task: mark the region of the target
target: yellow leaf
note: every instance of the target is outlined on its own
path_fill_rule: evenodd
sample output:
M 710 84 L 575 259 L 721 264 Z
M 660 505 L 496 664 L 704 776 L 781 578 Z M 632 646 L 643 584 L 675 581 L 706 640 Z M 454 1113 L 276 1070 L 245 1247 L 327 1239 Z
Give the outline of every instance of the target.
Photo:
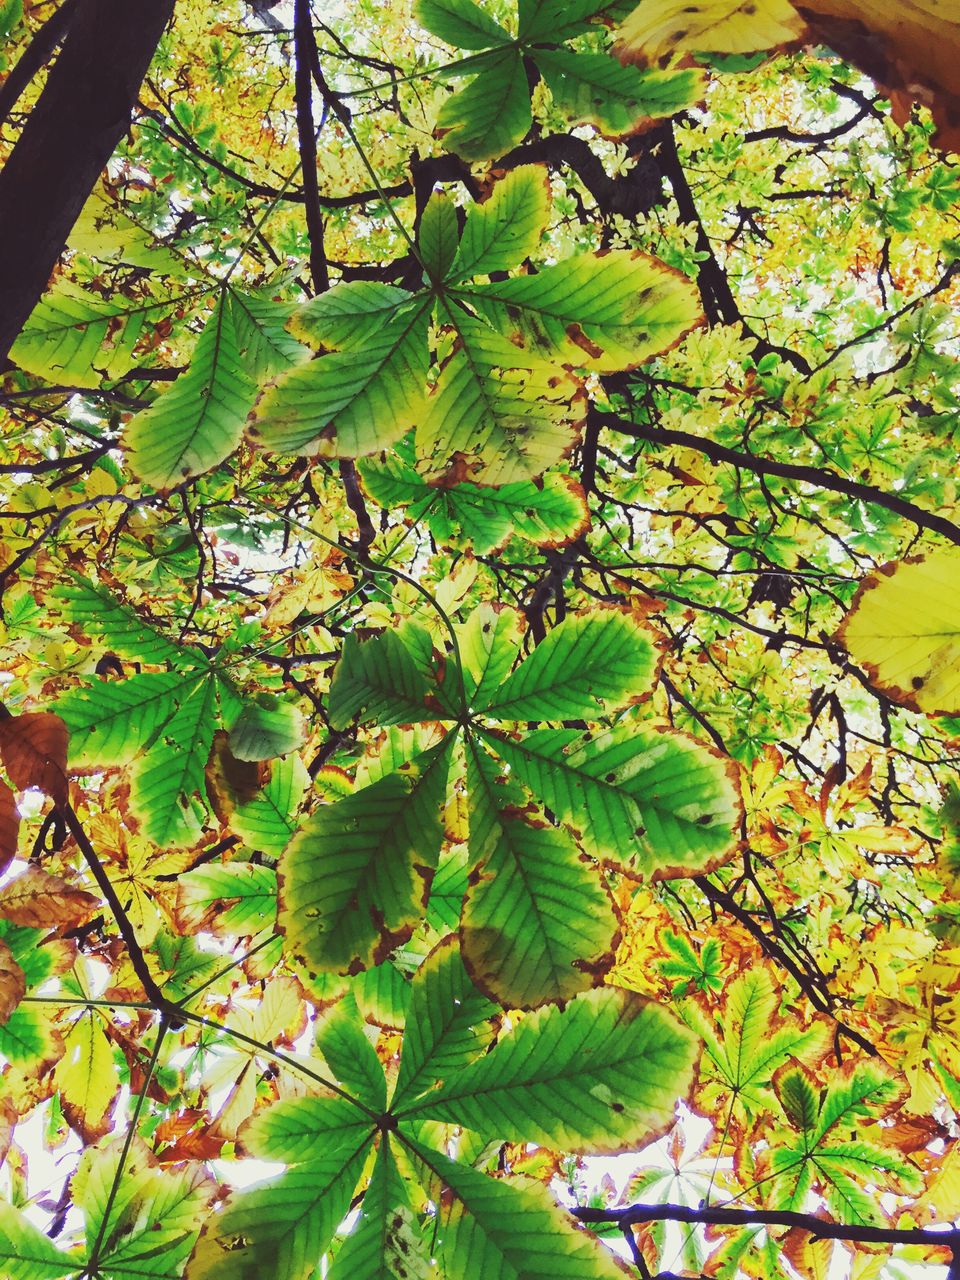
M 855 662 L 866 670 L 873 684 L 897 703 L 928 714 L 954 714 L 960 709 L 960 552 L 943 551 L 890 564 L 863 580 L 838 635 Z
M 61 1095 L 61 1106 L 68 1123 L 86 1143 L 92 1143 L 105 1135 L 111 1128 L 110 1110 L 119 1090 L 119 1076 L 110 1046 L 99 1022 L 92 1012 L 82 1014 L 65 1038 L 64 1055 L 55 1069 L 54 1078 Z
M 87 921 L 100 905 L 99 898 L 55 875 L 51 875 L 31 863 L 21 874 L 10 881 L 0 891 L 0 917 L 22 926 L 45 928 L 56 926 L 75 927 Z
M 644 0 L 626 19 L 617 34 L 616 53 L 624 61 L 648 61 L 676 51 L 696 51 L 742 54 L 768 49 L 795 39 L 803 29 L 803 22 L 788 0 Z

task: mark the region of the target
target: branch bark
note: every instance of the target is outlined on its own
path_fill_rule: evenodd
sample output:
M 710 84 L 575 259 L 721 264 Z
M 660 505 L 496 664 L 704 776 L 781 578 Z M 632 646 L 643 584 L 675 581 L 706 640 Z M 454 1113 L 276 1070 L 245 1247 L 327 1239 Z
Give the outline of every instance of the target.
M 725 462 L 758 475 L 770 475 L 794 480 L 844 495 L 874 506 L 882 507 L 899 515 L 917 527 L 939 534 L 953 544 L 960 545 L 960 526 L 945 518 L 924 509 L 896 495 L 849 479 L 831 470 L 768 459 L 751 453 L 733 449 L 692 433 L 629 422 L 613 414 L 597 414 L 601 426 L 654 443 L 692 448 L 716 463 Z
M 570 1211 L 579 1221 L 587 1223 L 613 1222 L 623 1227 L 653 1221 L 671 1221 L 685 1224 L 724 1225 L 747 1227 L 762 1225 L 782 1226 L 806 1231 L 816 1239 L 831 1239 L 855 1243 L 903 1245 L 922 1245 L 960 1250 L 960 1230 L 953 1228 L 942 1230 L 931 1228 L 888 1228 L 830 1222 L 814 1215 L 790 1211 L 770 1211 L 759 1209 L 738 1209 L 640 1203 L 620 1209 L 576 1207 Z
M 80 0 L 59 56 L 51 70 L 43 90 L 0 175 L 0 364 L 2 368 L 14 341 L 46 287 L 52 271 L 86 199 L 127 128 L 141 82 L 174 7 L 174 0 Z

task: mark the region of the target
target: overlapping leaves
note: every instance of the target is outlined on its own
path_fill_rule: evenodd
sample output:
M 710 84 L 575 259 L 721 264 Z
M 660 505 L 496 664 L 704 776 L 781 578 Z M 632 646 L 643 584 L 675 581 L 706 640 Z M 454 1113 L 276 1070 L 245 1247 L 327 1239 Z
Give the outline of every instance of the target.
M 471 0 L 417 0 L 416 15 L 425 28 L 445 42 L 468 52 L 469 56 L 444 68 L 445 77 L 470 78 L 470 83 L 447 99 L 438 115 L 436 133 L 445 146 L 472 161 L 493 158 L 520 142 L 530 129 L 532 118 L 527 66 L 532 64 L 550 89 L 555 107 L 573 124 L 592 124 L 607 136 L 619 136 L 638 128 L 651 119 L 669 116 L 695 102 L 703 86 L 698 72 L 689 69 L 665 72 L 619 66 L 607 53 L 572 49 L 565 44 L 594 30 L 591 20 L 603 18 L 612 7 L 610 0 L 558 4 L 555 0 L 518 0 L 515 35 Z
M 564 1008 L 542 1009 L 500 1036 L 491 1050 L 493 1005 L 470 983 L 455 942 L 449 939 L 424 962 L 414 979 L 402 1057 L 392 1091 L 351 1000 L 344 1000 L 318 1029 L 317 1042 L 332 1078 L 324 1094 L 276 1104 L 252 1120 L 242 1137 L 246 1150 L 261 1159 L 285 1161 L 289 1169 L 274 1182 L 233 1195 L 220 1215 L 208 1224 L 187 1270 L 188 1280 L 247 1280 L 268 1270 L 289 1280 L 310 1276 L 340 1228 L 375 1142 L 376 1160 L 357 1223 L 335 1256 L 330 1274 L 336 1280 L 363 1280 L 400 1274 L 392 1264 L 402 1256 L 404 1275 L 426 1274 L 434 1254 L 444 1274 L 460 1274 L 465 1257 L 486 1280 L 611 1280 L 622 1273 L 612 1254 L 565 1219 L 542 1186 L 509 1184 L 490 1177 L 467 1158 L 450 1158 L 451 1124 L 470 1131 L 460 1140 L 466 1153 L 476 1143 L 534 1141 L 569 1151 L 618 1150 L 642 1141 L 671 1121 L 676 1101 L 690 1090 L 695 1050 L 693 1039 L 661 1008 L 609 987 L 580 995 Z
M 499 183 L 487 201 L 471 206 L 458 244 L 456 208 L 443 196 L 434 196 L 423 215 L 418 248 L 427 286 L 417 294 L 371 280 L 342 283 L 304 306 L 291 324 L 295 334 L 328 353 L 280 376 L 258 400 L 250 436 L 269 450 L 352 457 L 375 453 L 396 443 L 413 426 L 419 471 L 432 483 L 450 485 L 469 479 L 478 485 L 499 486 L 524 481 L 545 471 L 569 448 L 586 404 L 576 369 L 598 372 L 631 367 L 669 346 L 698 320 L 699 310 L 690 284 L 654 259 L 625 250 L 575 255 L 530 275 L 477 283 L 475 276 L 515 269 L 537 245 L 549 212 L 545 169 L 521 166 Z M 428 395 L 431 317 L 450 350 Z
M 596 983 L 613 962 L 617 921 L 600 866 L 606 859 L 631 864 L 654 876 L 701 869 L 730 851 L 737 814 L 736 792 L 723 761 L 691 739 L 645 727 L 629 717 L 601 733 L 545 728 L 524 734 L 521 723 L 604 719 L 649 691 L 657 667 L 656 648 L 650 633 L 627 612 L 609 610 L 567 619 L 515 667 L 520 636 L 516 615 L 485 606 L 458 632 L 457 651 L 439 660 L 426 633 L 410 625 L 363 642 L 348 639 L 328 697 L 331 725 L 342 729 L 357 718 L 389 726 L 422 722 L 435 727 L 390 738 L 390 763 L 375 779 L 340 801 L 317 809 L 281 856 L 281 926 L 293 951 L 311 972 L 351 972 L 374 963 L 411 934 L 427 908 L 445 837 L 442 815 L 451 778 L 458 793 L 467 786 L 468 830 L 455 834 L 465 845 L 466 891 L 459 920 L 464 957 L 475 983 L 506 1004 L 523 1007 L 568 998 Z
M 172 666 L 172 670 L 139 673 L 120 679 L 100 678 L 63 694 L 54 706 L 70 731 L 69 759 L 72 766 L 85 768 L 132 765 L 131 805 L 146 834 L 156 844 L 176 847 L 192 845 L 199 839 L 206 814 L 205 777 L 219 726 L 229 729 L 228 748 L 232 761 L 263 761 L 292 751 L 302 741 L 302 725 L 297 710 L 265 694 L 249 701 L 240 695 L 227 673 L 198 649 L 178 646 L 100 588 L 80 580 L 59 593 L 63 615 L 87 635 L 100 637 L 115 655 Z

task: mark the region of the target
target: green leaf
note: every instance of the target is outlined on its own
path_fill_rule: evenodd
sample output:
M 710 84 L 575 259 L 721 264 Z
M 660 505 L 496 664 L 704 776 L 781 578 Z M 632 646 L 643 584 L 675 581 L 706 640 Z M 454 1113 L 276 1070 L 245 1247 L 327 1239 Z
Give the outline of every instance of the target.
M 111 1212 L 111 1229 L 105 1236 L 97 1273 L 119 1280 L 150 1277 L 156 1280 L 178 1280 L 182 1273 L 183 1264 L 190 1255 L 199 1232 L 206 1199 L 202 1185 L 197 1186 L 190 1172 L 168 1173 L 153 1169 L 145 1169 L 130 1180 L 134 1185 L 133 1193 L 123 1193 L 121 1213 Z M 88 1238 L 95 1238 L 99 1222 L 88 1216 Z
M 193 657 L 190 651 L 180 647 L 142 619 L 131 607 L 122 604 L 108 591 L 80 578 L 75 578 L 55 589 L 56 606 L 65 619 L 79 627 L 85 636 L 98 639 L 118 656 L 149 664 L 177 663 Z
M 175 916 L 178 927 L 185 935 L 213 929 L 218 936 L 225 934 L 252 936 L 273 925 L 276 915 L 277 877 L 272 868 L 249 863 L 234 862 L 224 865 L 210 864 L 183 873 L 177 877 Z
M 396 1112 L 400 1120 L 415 1116 L 464 1125 L 491 1139 L 539 1143 L 564 1152 L 613 1152 L 628 1150 L 672 1125 L 677 1100 L 686 1096 L 693 1085 L 696 1039 L 664 1009 L 632 993 L 605 986 L 577 996 L 564 1007 L 548 1006 L 530 1013 L 483 1056 L 461 1068 L 438 1089 Z
M 251 848 L 277 858 L 296 829 L 296 816 L 309 782 L 309 775 L 297 754 L 285 758 L 274 762 L 269 780 L 263 788 L 246 803 L 237 805 L 228 819 L 231 829 Z
M 6 1201 L 0 1200 L 0 1263 L 4 1280 L 55 1280 L 59 1277 L 75 1274 L 80 1268 L 79 1260 L 63 1252 L 19 1211 Z
M 255 701 L 246 702 L 238 717 L 230 727 L 229 748 L 237 759 L 244 761 L 260 761 L 286 755 L 301 746 L 305 737 L 305 729 L 302 715 L 295 706 L 268 695 L 259 695 Z
M 307 359 L 310 352 L 290 334 L 286 326 L 297 309 L 292 305 L 278 302 L 260 293 L 246 293 L 231 288 L 228 295 L 239 354 L 245 371 L 254 382 L 260 383 Z
M 449 489 L 432 487 L 401 459 L 392 453 L 379 460 L 359 463 L 366 491 L 379 504 L 389 510 L 409 504 L 408 517 L 415 521 L 424 516 L 438 542 L 459 547 L 471 544 L 476 554 L 486 554 L 504 545 L 514 534 L 541 547 L 560 548 L 575 540 L 589 529 L 589 512 L 581 486 L 568 475 L 553 471 L 538 481 L 520 481 L 493 488 L 464 481 Z
M 538 475 L 558 461 L 568 447 L 583 406 L 570 407 L 570 399 L 577 386 L 560 370 L 517 348 L 508 339 L 464 315 L 452 315 L 461 343 L 447 362 L 417 428 L 416 445 L 425 472 L 432 481 L 457 482 L 465 479 L 496 486 Z
M 265 1276 L 281 1276 L 286 1280 L 305 1280 L 312 1276 L 345 1216 L 362 1170 L 369 1141 L 366 1137 L 356 1149 L 350 1144 L 327 1152 L 308 1162 L 294 1166 L 275 1181 L 233 1194 L 220 1214 L 208 1220 L 185 1274 L 186 1280 L 261 1280 Z
M 670 347 L 702 318 L 694 286 L 684 276 L 638 251 L 612 250 L 606 253 L 574 255 L 532 274 L 492 283 L 457 287 L 457 294 L 470 302 L 499 330 L 532 350 L 600 372 L 631 368 Z
M 692 68 L 675 71 L 643 70 L 633 66 L 624 66 L 605 53 L 574 52 L 564 49 L 540 49 L 536 55 L 537 65 L 553 95 L 555 104 L 573 123 L 593 125 L 609 136 L 625 135 L 652 119 L 667 118 L 689 107 L 703 97 L 706 88 L 703 73 Z
M 683 1002 L 679 1014 L 704 1043 L 705 1053 L 703 1069 L 721 1080 L 734 1095 L 735 1103 L 749 1117 L 770 1104 L 770 1086 L 777 1070 L 791 1056 L 800 1057 L 817 1043 L 818 1031 L 805 1029 L 794 1021 L 777 1022 L 779 999 L 769 972 L 763 966 L 756 966 L 734 980 L 728 989 L 722 1026 L 722 1040 L 717 1037 L 713 1026 L 695 1003 Z
M 418 246 L 425 270 L 432 280 L 439 281 L 444 279 L 456 255 L 459 238 L 459 230 L 456 205 L 447 194 L 437 192 L 432 195 L 423 213 L 419 229 Z
M 521 165 L 496 184 L 486 201 L 469 206 L 463 233 L 449 277 L 450 281 L 460 281 L 475 275 L 508 270 L 517 266 L 530 256 L 538 246 L 549 216 L 550 190 L 548 170 L 538 165 Z
M 317 1025 L 316 1041 L 325 1061 L 341 1084 L 364 1106 L 379 1114 L 386 1110 L 387 1087 L 383 1069 L 371 1042 L 364 1033 L 362 1020 L 354 996 L 348 993 L 339 1000 L 334 1008 L 324 1015 Z
M 143 673 L 120 680 L 102 680 L 63 693 L 50 708 L 65 721 L 69 732 L 69 761 L 72 766 L 106 766 L 127 764 L 154 739 L 175 714 L 181 699 L 198 686 L 198 679 L 175 673 Z
M 403 1102 L 426 1092 L 441 1080 L 455 1074 L 484 1051 L 494 1035 L 489 1020 L 499 1009 L 474 987 L 468 976 L 455 940 L 449 938 L 431 953 L 419 968 L 413 980 L 411 1005 L 407 1018 L 400 1067 L 391 1107 L 395 1111 Z
M 164 725 L 155 742 L 135 763 L 132 776 L 131 807 L 142 823 L 144 834 L 156 844 L 183 847 L 192 845 L 200 838 L 206 807 L 203 797 L 205 790 L 205 770 L 218 720 L 216 690 L 218 681 L 211 677 L 198 682 L 187 696 L 180 701 L 174 714 Z
M 526 42 L 542 41 L 553 43 L 571 38 L 589 29 L 589 19 L 602 14 L 611 7 L 610 0 L 518 0 L 519 27 L 518 32 L 520 40 Z M 543 51 L 538 49 L 537 58 Z
M 741 806 L 731 763 L 702 744 L 675 733 L 625 722 L 594 737 L 563 729 L 537 730 L 518 741 L 484 730 L 482 735 L 541 801 L 562 819 L 575 825 L 585 848 L 597 857 L 631 858 L 636 865 L 657 876 L 694 874 L 727 856 L 734 847 Z
M 507 48 L 486 58 L 482 73 L 446 100 L 438 113 L 435 134 L 446 147 L 471 162 L 489 159 L 502 154 L 521 141 L 532 125 L 529 89 L 521 53 L 515 48 Z
M 363 642 L 350 635 L 346 641 L 331 684 L 328 707 L 331 726 L 336 729 L 344 729 L 359 715 L 363 721 L 374 721 L 382 725 L 415 722 L 426 718 L 425 699 L 428 693 L 428 686 L 412 654 L 395 631 L 387 631 Z
M 483 706 L 494 696 L 513 666 L 521 641 L 522 634 L 519 615 L 514 610 L 500 607 L 485 602 L 472 612 L 467 622 L 458 627 L 457 632 L 464 672 L 465 693 L 470 707 Z
M 314 346 L 340 350 L 355 350 L 360 348 L 386 324 L 395 321 L 402 311 L 415 308 L 417 303 L 405 289 L 375 281 L 352 281 L 339 284 L 312 299 L 295 311 L 290 328 L 297 336 Z
M 423 914 L 429 885 L 442 840 L 441 808 L 445 800 L 450 738 L 438 747 L 417 757 L 400 771 L 315 812 L 286 849 L 279 865 L 282 879 L 280 923 L 289 945 L 311 972 L 352 972 L 378 962 L 410 933 Z
M 428 1280 L 434 1272 L 429 1249 L 410 1201 L 406 1186 L 392 1154 L 389 1135 L 383 1134 L 372 1178 L 363 1198 L 357 1223 L 338 1253 L 329 1274 L 329 1280 L 417 1280 Z
M 800 1066 L 796 1066 L 777 1074 L 776 1087 L 777 1095 L 786 1115 L 797 1128 L 804 1132 L 812 1130 L 815 1126 L 819 1109 L 817 1097 L 810 1080 Z
M 176 306 L 178 298 L 133 302 L 121 296 L 116 299 L 105 299 L 67 282 L 60 282 L 40 302 L 31 314 L 10 351 L 10 358 L 21 368 L 49 382 L 85 388 L 99 387 L 104 379 L 113 380 L 125 375 L 136 363 L 135 347 L 162 315 Z
M 555 627 L 485 703 L 474 704 L 484 714 L 500 720 L 533 720 L 596 719 L 604 710 L 604 703 L 611 703 L 611 710 L 650 690 L 657 669 L 657 654 L 649 632 L 626 612 L 609 611 L 571 616 Z
M 511 39 L 510 35 L 472 0 L 417 0 L 414 9 L 415 18 L 430 32 L 448 44 L 470 50 L 481 50 L 497 44 L 508 44 Z
M 423 1164 L 423 1178 L 434 1201 L 440 1206 L 436 1246 L 444 1277 L 483 1280 L 623 1280 L 624 1273 L 615 1258 L 597 1239 L 574 1226 L 570 1217 L 561 1211 L 545 1186 L 529 1181 L 499 1181 L 408 1138 L 409 1145 Z
M 249 433 L 256 443 L 277 452 L 317 454 L 321 456 L 354 457 L 375 452 L 397 441 L 415 422 L 421 409 L 428 366 L 427 340 L 429 304 L 423 300 L 403 314 L 364 332 L 363 345 L 324 356 L 286 372 L 262 393 L 256 404 Z M 369 313 L 364 313 L 363 325 L 373 326 Z
M 315 1162 L 331 1150 L 354 1149 L 367 1137 L 372 1135 L 372 1120 L 353 1102 L 343 1097 L 330 1093 L 323 1096 L 309 1096 L 277 1102 L 254 1115 L 242 1128 L 242 1142 L 244 1149 L 257 1158 L 266 1161 L 293 1163 Z
M 617 922 L 609 894 L 601 883 L 597 867 L 579 853 L 569 834 L 524 811 L 524 797 L 509 781 L 497 777 L 498 765 L 471 744 L 468 750 L 468 774 L 470 782 L 470 853 L 473 863 L 460 926 L 463 959 L 476 986 L 509 1008 L 532 1008 L 549 1001 L 564 1001 L 596 984 L 614 961 Z
M 131 468 L 138 477 L 158 489 L 166 489 L 212 469 L 229 456 L 239 445 L 244 425 L 255 398 L 255 385 L 244 370 L 232 308 L 222 296 L 200 335 L 189 369 L 153 405 L 137 414 L 126 428 L 124 442 Z

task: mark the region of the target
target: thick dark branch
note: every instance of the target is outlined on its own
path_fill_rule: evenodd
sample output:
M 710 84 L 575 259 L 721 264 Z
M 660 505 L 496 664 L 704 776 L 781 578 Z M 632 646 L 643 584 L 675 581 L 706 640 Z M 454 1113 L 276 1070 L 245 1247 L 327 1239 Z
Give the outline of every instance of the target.
M 916 1245 L 960 1249 L 960 1229 L 938 1230 L 934 1228 L 893 1228 L 837 1223 L 826 1221 L 814 1215 L 790 1211 L 769 1211 L 760 1209 L 698 1208 L 666 1204 L 636 1204 L 620 1209 L 577 1207 L 571 1210 L 573 1216 L 586 1223 L 614 1222 L 621 1226 L 657 1221 L 670 1221 L 687 1224 L 700 1224 L 754 1227 L 761 1225 L 783 1226 L 807 1231 L 815 1239 L 831 1239 L 849 1242 L 898 1245 Z
M 731 448 L 697 435 L 676 430 L 632 423 L 611 414 L 599 414 L 601 426 L 651 442 L 694 449 L 716 463 L 727 463 L 759 475 L 770 475 L 793 480 L 847 496 L 876 507 L 881 507 L 893 512 L 918 527 L 940 535 L 952 543 L 960 546 L 960 527 L 944 517 L 928 511 L 896 495 L 858 482 L 826 469 L 774 460 Z
M 37 31 L 29 45 L 0 88 L 0 123 L 7 119 L 19 98 L 63 39 L 78 5 L 78 0 L 65 0 Z
M 315 293 L 325 292 L 329 287 L 329 273 L 324 248 L 324 221 L 319 202 L 319 191 L 317 168 L 316 134 L 312 111 L 312 73 L 316 50 L 309 0 L 295 0 L 294 21 L 295 56 L 295 92 L 299 149 L 306 218 L 310 248 L 311 279 Z
M 60 808 L 67 827 L 77 843 L 86 864 L 109 906 L 128 953 L 132 967 L 138 978 L 150 1003 L 158 1012 L 168 1014 L 174 1021 L 174 1025 L 180 1025 L 173 1003 L 166 998 L 152 975 L 129 918 L 110 879 L 72 806 L 68 804 Z
M 129 126 L 131 111 L 150 61 L 174 7 L 174 0 L 80 0 L 60 54 L 0 176 L 0 366 L 6 359 L 12 344 L 41 295 L 78 216 L 105 165 Z
M 809 374 L 812 368 L 803 356 L 789 348 L 773 344 L 751 329 L 742 316 L 725 271 L 716 257 L 700 216 L 677 150 L 672 124 L 668 122 L 655 133 L 660 144 L 659 158 L 661 169 L 671 185 L 681 219 L 696 229 L 696 249 L 705 255 L 698 268 L 698 284 L 709 324 L 741 325 L 748 336 L 754 340 L 760 353 L 775 353 L 802 373 Z

